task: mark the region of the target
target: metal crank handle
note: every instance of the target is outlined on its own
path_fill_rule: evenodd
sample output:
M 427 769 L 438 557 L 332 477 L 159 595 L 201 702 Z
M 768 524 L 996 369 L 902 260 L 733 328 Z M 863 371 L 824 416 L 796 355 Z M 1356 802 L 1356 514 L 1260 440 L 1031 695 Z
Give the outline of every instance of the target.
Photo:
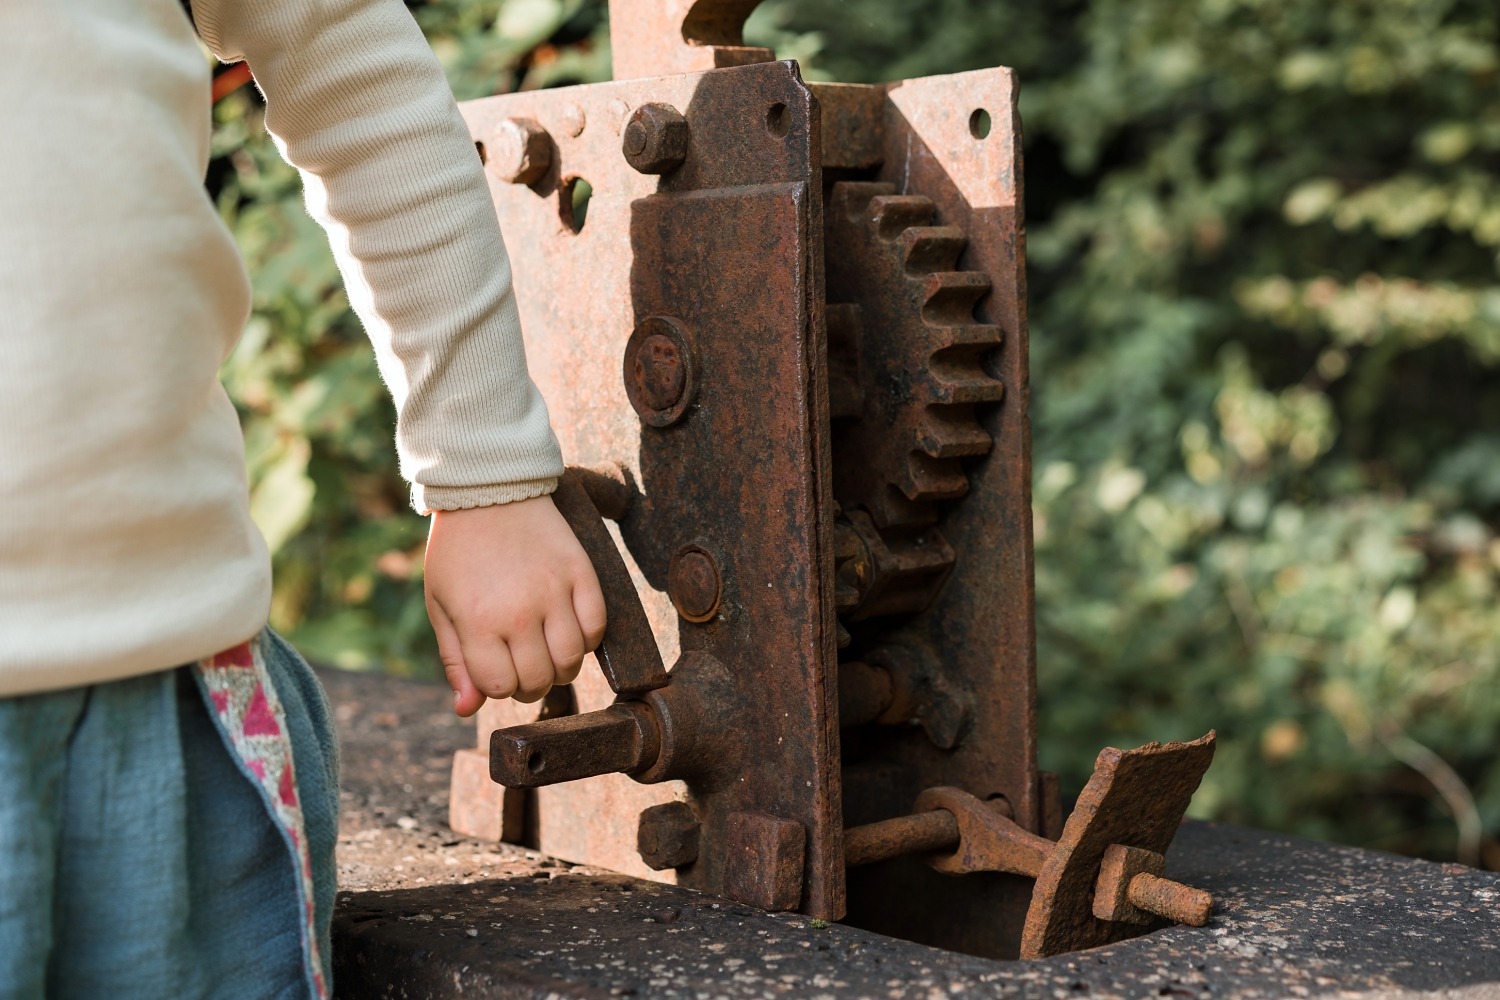
M 594 470 L 569 467 L 560 479 L 553 500 L 592 561 L 605 598 L 608 618 L 605 633 L 595 655 L 612 690 L 627 697 L 665 686 L 669 679 L 648 620 L 628 570 L 601 516 L 601 511 L 617 519 L 627 512 L 632 494 L 628 486 Z

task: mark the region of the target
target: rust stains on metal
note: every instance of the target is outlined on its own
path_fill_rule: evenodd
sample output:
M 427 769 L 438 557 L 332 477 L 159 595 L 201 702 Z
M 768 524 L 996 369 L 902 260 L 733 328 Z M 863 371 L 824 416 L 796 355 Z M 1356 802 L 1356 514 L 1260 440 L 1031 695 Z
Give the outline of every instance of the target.
M 823 167 L 827 170 L 866 170 L 879 167 L 885 156 L 884 114 L 886 99 L 885 87 L 872 85 L 811 82 L 810 86 L 821 107 L 823 131 Z
M 1152 875 L 1143 873 L 1134 877 L 1129 884 L 1129 901 L 1139 909 L 1171 921 L 1192 926 L 1204 926 L 1212 914 L 1213 897 L 1206 891 Z
M 876 127 L 853 127 L 870 95 L 851 90 L 829 94 L 835 125 L 824 129 L 826 157 L 866 163 L 877 159 L 867 147 L 877 136 L 882 145 L 877 165 L 830 176 L 827 233 L 830 373 L 859 384 L 833 423 L 835 495 L 849 519 L 863 513 L 898 566 L 885 597 L 843 620 L 852 636 L 845 657 L 875 664 L 884 646 L 926 649 L 935 663 L 925 725 L 847 732 L 845 774 L 848 820 L 855 825 L 899 813 L 926 787 L 955 785 L 985 801 L 1002 795 L 1020 828 L 1037 833 L 1047 812 L 1036 768 L 1034 632 L 1023 222 L 1017 183 L 1021 168 L 1012 73 L 998 69 L 883 85 Z M 1030 886 L 1019 878 L 980 875 L 938 880 L 914 858 L 850 872 L 851 920 L 869 929 L 995 956 L 1015 955 Z M 980 106 L 994 109 L 995 132 L 982 147 L 968 132 L 968 117 Z M 883 601 L 904 610 L 889 616 L 874 613 Z
M 683 419 L 696 397 L 698 365 L 692 337 L 684 325 L 671 317 L 657 315 L 646 317 L 635 329 L 625 346 L 623 377 L 627 396 L 643 422 L 657 428 L 667 427 Z
M 1130 888 L 1132 880 L 1139 875 L 1161 876 L 1165 867 L 1165 857 L 1158 853 L 1120 844 L 1111 844 L 1104 851 L 1094 892 L 1093 913 L 1099 920 L 1144 924 L 1152 923 L 1152 914 L 1137 907 L 1130 901 Z
M 582 487 L 599 514 L 607 520 L 618 521 L 626 516 L 636 496 L 636 491 L 629 472 L 616 463 L 607 463 L 592 467 L 573 467 L 570 471 Z
M 1093 912 L 1097 919 L 1148 925 L 1157 917 L 1192 926 L 1204 926 L 1212 912 L 1213 900 L 1209 893 L 1162 877 L 1166 860 L 1161 854 L 1119 844 L 1112 844 L 1105 850 L 1094 894 Z
M 862 926 L 989 955 L 1015 954 L 1025 907 L 1058 914 L 1098 891 L 1109 897 L 1116 930 L 1146 912 L 1196 913 L 1198 899 L 1153 881 L 1159 869 L 1104 864 L 1105 848 L 1166 849 L 1122 834 L 1096 844 L 1090 825 L 1064 827 L 1071 875 L 1049 877 L 1059 823 L 1056 783 L 1037 773 L 1024 243 L 1014 80 L 1005 69 L 875 86 L 804 85 L 794 65 L 742 44 L 741 28 L 757 0 L 611 0 L 616 82 L 484 99 L 462 106 L 476 139 L 486 143 L 492 195 L 506 236 L 530 251 L 512 261 L 529 362 L 571 463 L 556 500 L 599 570 L 611 618 L 596 672 L 584 671 L 565 711 L 543 718 L 516 706 L 487 706 L 479 724 L 497 777 L 526 790 L 525 838 L 545 852 L 829 919 L 846 915 L 846 865 L 858 863 L 849 918 Z M 585 222 L 574 203 L 585 180 L 593 192 Z M 969 126 L 982 111 L 995 126 L 983 136 Z
M 891 676 L 887 670 L 858 661 L 845 661 L 838 666 L 839 712 L 841 726 L 850 728 L 874 722 L 885 716 L 895 702 L 896 696 Z
M 1020 827 L 1005 814 L 1005 810 L 956 788 L 938 787 L 924 791 L 917 799 L 915 811 L 943 809 L 955 816 L 960 834 L 960 842 L 956 851 L 949 855 L 929 859 L 929 864 L 936 870 L 949 874 L 968 874 L 978 872 L 1000 872 L 1035 877 L 1054 847 L 1053 843 Z

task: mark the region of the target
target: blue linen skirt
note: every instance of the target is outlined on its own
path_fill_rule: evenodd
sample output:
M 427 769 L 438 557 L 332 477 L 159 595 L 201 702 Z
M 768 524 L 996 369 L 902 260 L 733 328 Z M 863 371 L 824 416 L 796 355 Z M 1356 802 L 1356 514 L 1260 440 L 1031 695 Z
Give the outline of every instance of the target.
M 329 995 L 329 931 L 334 895 L 338 784 L 336 744 L 325 696 L 306 662 L 269 628 L 236 654 L 128 680 L 0 700 L 0 996 L 8 1000 L 106 998 L 113 1000 L 316 998 Z

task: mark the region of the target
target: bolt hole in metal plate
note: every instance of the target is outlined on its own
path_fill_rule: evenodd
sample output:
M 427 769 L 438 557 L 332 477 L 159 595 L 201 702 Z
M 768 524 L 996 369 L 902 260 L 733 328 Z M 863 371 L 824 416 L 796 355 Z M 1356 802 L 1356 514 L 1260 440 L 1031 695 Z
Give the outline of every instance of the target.
M 777 138 L 784 138 L 788 135 L 791 125 L 791 118 L 790 113 L 786 105 L 782 103 L 776 103 L 769 108 L 766 118 L 766 125 L 769 132 Z
M 559 211 L 564 223 L 573 234 L 581 233 L 586 223 L 588 210 L 594 191 L 592 184 L 582 177 L 570 177 L 565 180 L 559 191 Z
M 979 108 L 972 113 L 969 120 L 970 133 L 974 138 L 982 140 L 990 135 L 992 128 L 992 119 L 990 113 L 985 108 Z

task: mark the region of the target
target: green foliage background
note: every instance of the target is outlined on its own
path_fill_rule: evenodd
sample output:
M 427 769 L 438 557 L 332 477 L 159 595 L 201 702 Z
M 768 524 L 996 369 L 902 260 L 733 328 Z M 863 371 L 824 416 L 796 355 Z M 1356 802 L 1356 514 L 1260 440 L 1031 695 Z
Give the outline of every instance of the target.
M 1127 0 L 998 5 L 992 0 L 768 0 L 746 31 L 819 78 L 872 81 L 1006 64 L 1019 70 L 1026 137 L 1031 297 L 1042 760 L 1077 788 L 1097 748 L 1221 731 L 1220 756 L 1194 806 L 1198 814 L 1500 868 L 1499 686 L 1500 420 L 1500 26 L 1493 0 Z M 212 186 L 256 277 L 256 315 L 224 375 L 244 414 L 257 515 L 276 551 L 276 621 L 313 657 L 350 667 L 435 673 L 419 588 L 423 523 L 408 511 L 389 446 L 393 416 L 318 230 L 302 214 L 297 183 L 263 135 L 255 99 L 244 91 L 219 104 Z M 608 78 L 603 0 L 436 0 L 413 8 L 461 97 Z

